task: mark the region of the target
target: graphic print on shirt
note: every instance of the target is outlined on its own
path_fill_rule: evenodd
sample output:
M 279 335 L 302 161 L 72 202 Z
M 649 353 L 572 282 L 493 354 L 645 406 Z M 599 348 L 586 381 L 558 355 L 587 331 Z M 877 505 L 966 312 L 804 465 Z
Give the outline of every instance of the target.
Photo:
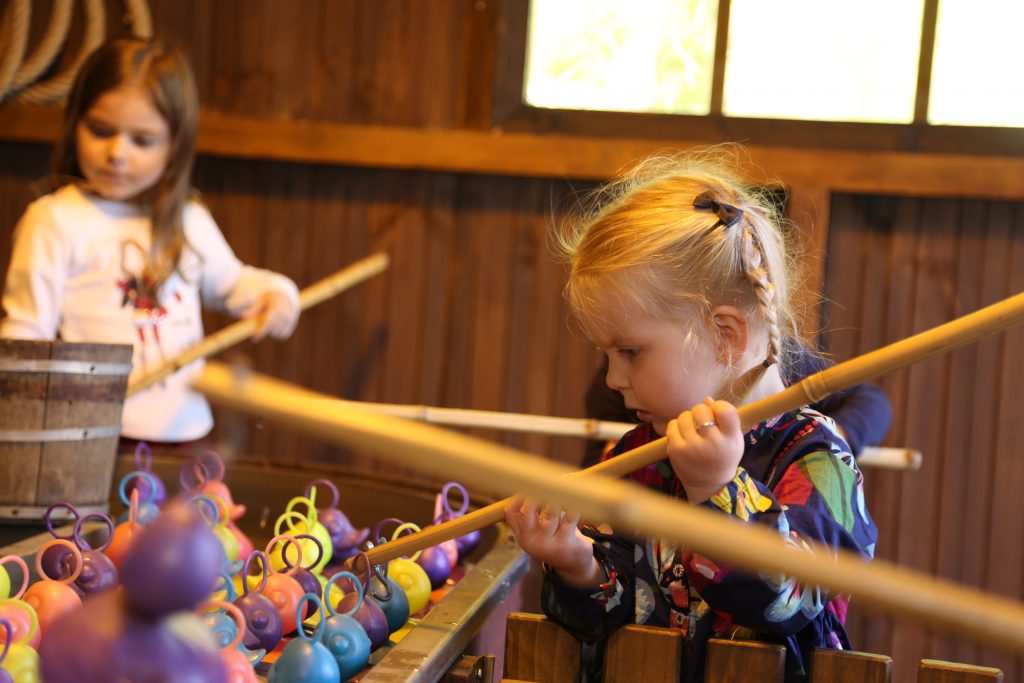
M 158 362 L 165 361 L 165 356 L 160 340 L 159 328 L 167 320 L 167 309 L 160 301 L 158 291 L 147 269 L 146 251 L 135 240 L 127 240 L 121 243 L 121 269 L 123 276 L 117 283 L 122 292 L 122 307 L 130 307 L 141 350 L 144 369 L 149 365 L 151 348 L 155 347 Z M 175 292 L 172 298 L 176 301 L 180 301 L 180 294 Z

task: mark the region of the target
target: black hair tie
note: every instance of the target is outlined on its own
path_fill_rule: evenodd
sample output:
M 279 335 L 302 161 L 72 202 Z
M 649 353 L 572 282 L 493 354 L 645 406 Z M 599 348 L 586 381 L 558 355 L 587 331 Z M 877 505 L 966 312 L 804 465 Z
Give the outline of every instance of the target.
M 693 206 L 697 211 L 706 211 L 715 214 L 718 219 L 716 223 L 708 229 L 707 234 L 720 226 L 727 228 L 731 227 L 738 223 L 744 215 L 744 211 L 734 206 L 719 201 L 714 198 L 711 192 L 703 192 L 694 199 Z

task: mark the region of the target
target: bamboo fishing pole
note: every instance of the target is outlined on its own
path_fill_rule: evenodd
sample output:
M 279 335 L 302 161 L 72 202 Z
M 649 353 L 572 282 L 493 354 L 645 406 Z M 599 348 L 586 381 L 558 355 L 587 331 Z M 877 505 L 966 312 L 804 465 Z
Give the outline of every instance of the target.
M 434 424 L 471 428 L 482 428 L 556 436 L 579 437 L 600 440 L 616 440 L 637 425 L 621 422 L 485 410 L 437 407 L 418 404 L 397 404 L 356 401 L 334 398 L 311 390 L 302 394 L 307 398 L 323 401 L 338 410 L 357 410 Z M 303 389 L 296 387 L 296 391 L 302 393 Z
M 129 382 L 126 393 L 128 397 L 158 382 L 196 360 L 214 355 L 253 336 L 257 328 L 258 320 L 254 318 L 238 321 L 207 337 L 176 356 L 165 361 L 152 371 Z M 354 263 L 302 290 L 299 297 L 300 310 L 305 310 L 322 302 L 383 271 L 388 267 L 389 259 L 387 254 L 379 252 Z
M 632 423 L 508 412 L 439 407 L 416 404 L 395 404 L 344 400 L 309 391 L 304 394 L 307 398 L 325 401 L 338 410 L 357 410 L 435 424 L 471 428 L 483 428 L 557 436 L 578 437 L 606 441 L 617 440 L 637 425 Z M 898 470 L 915 470 L 920 468 L 924 456 L 917 449 L 894 447 L 866 447 L 857 456 L 857 465 Z M 294 391 L 303 392 L 297 386 Z
M 793 552 L 774 531 L 751 524 L 743 524 L 725 516 L 611 477 L 594 476 L 582 480 L 564 465 L 466 435 L 393 417 L 357 411 L 341 412 L 283 383 L 253 374 L 234 374 L 230 366 L 210 362 L 194 386 L 216 403 L 264 416 L 333 442 L 367 449 L 418 469 L 445 476 L 454 472 L 476 488 L 509 494 L 521 493 L 579 512 L 584 518 L 611 523 L 615 528 L 670 541 L 750 571 L 776 572 L 837 593 L 847 593 L 876 608 L 1017 652 L 1024 652 L 1024 605 L 878 560 L 870 562 L 855 554 L 830 548 L 814 552 Z M 383 551 L 399 544 L 398 540 L 377 547 Z M 610 472 L 613 458 L 600 469 Z M 949 603 L 958 605 L 958 610 L 948 610 Z M 499 517 L 505 504 L 498 503 Z M 383 561 L 371 555 L 371 563 Z
M 1024 292 L 961 317 L 811 375 L 781 392 L 738 408 L 744 431 L 768 418 L 820 400 L 830 394 L 872 379 L 894 370 L 965 345 L 1024 321 Z M 502 520 L 509 498 L 470 512 L 463 516 L 403 537 L 371 549 L 368 554 L 373 563 L 385 562 L 482 528 Z M 665 458 L 667 440 L 663 437 L 574 474 L 599 473 L 610 476 L 622 476 Z

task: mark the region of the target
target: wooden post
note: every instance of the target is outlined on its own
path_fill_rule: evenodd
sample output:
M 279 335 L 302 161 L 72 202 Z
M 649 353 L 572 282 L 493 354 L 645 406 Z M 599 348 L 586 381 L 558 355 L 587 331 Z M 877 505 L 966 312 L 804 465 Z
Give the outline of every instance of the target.
M 860 652 L 817 649 L 814 653 L 811 668 L 811 683 L 891 683 L 893 659 L 887 656 Z
M 738 681 L 753 683 L 783 683 L 785 672 L 785 646 L 752 641 L 730 640 L 714 638 L 708 641 L 705 668 L 704 683 L 731 683 Z
M 616 630 L 609 638 L 605 654 L 604 679 L 607 683 L 632 683 L 636 681 L 678 681 L 681 673 L 683 652 L 685 644 L 683 635 L 679 630 L 630 624 Z
M 512 613 L 508 615 L 506 635 L 503 679 L 509 679 L 542 683 L 560 683 L 577 680 L 580 667 L 582 646 L 580 642 L 559 626 L 542 615 L 525 613 Z
M 1000 683 L 1003 679 L 1003 674 L 1001 670 L 996 668 L 924 659 L 919 663 L 917 683 Z

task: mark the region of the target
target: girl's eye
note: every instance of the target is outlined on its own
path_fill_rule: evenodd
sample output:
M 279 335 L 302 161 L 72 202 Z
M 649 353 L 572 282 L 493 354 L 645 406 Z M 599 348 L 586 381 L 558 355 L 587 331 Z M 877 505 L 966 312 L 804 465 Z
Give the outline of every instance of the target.
M 156 144 L 158 140 L 157 136 L 147 135 L 134 136 L 133 140 L 136 145 L 143 148 L 147 148 L 152 146 Z
M 638 349 L 632 348 L 618 348 L 618 353 L 623 357 L 630 360 L 635 359 L 638 353 Z
M 89 132 L 96 137 L 104 138 L 112 136 L 114 132 L 110 127 L 96 122 L 88 122 L 86 126 Z

